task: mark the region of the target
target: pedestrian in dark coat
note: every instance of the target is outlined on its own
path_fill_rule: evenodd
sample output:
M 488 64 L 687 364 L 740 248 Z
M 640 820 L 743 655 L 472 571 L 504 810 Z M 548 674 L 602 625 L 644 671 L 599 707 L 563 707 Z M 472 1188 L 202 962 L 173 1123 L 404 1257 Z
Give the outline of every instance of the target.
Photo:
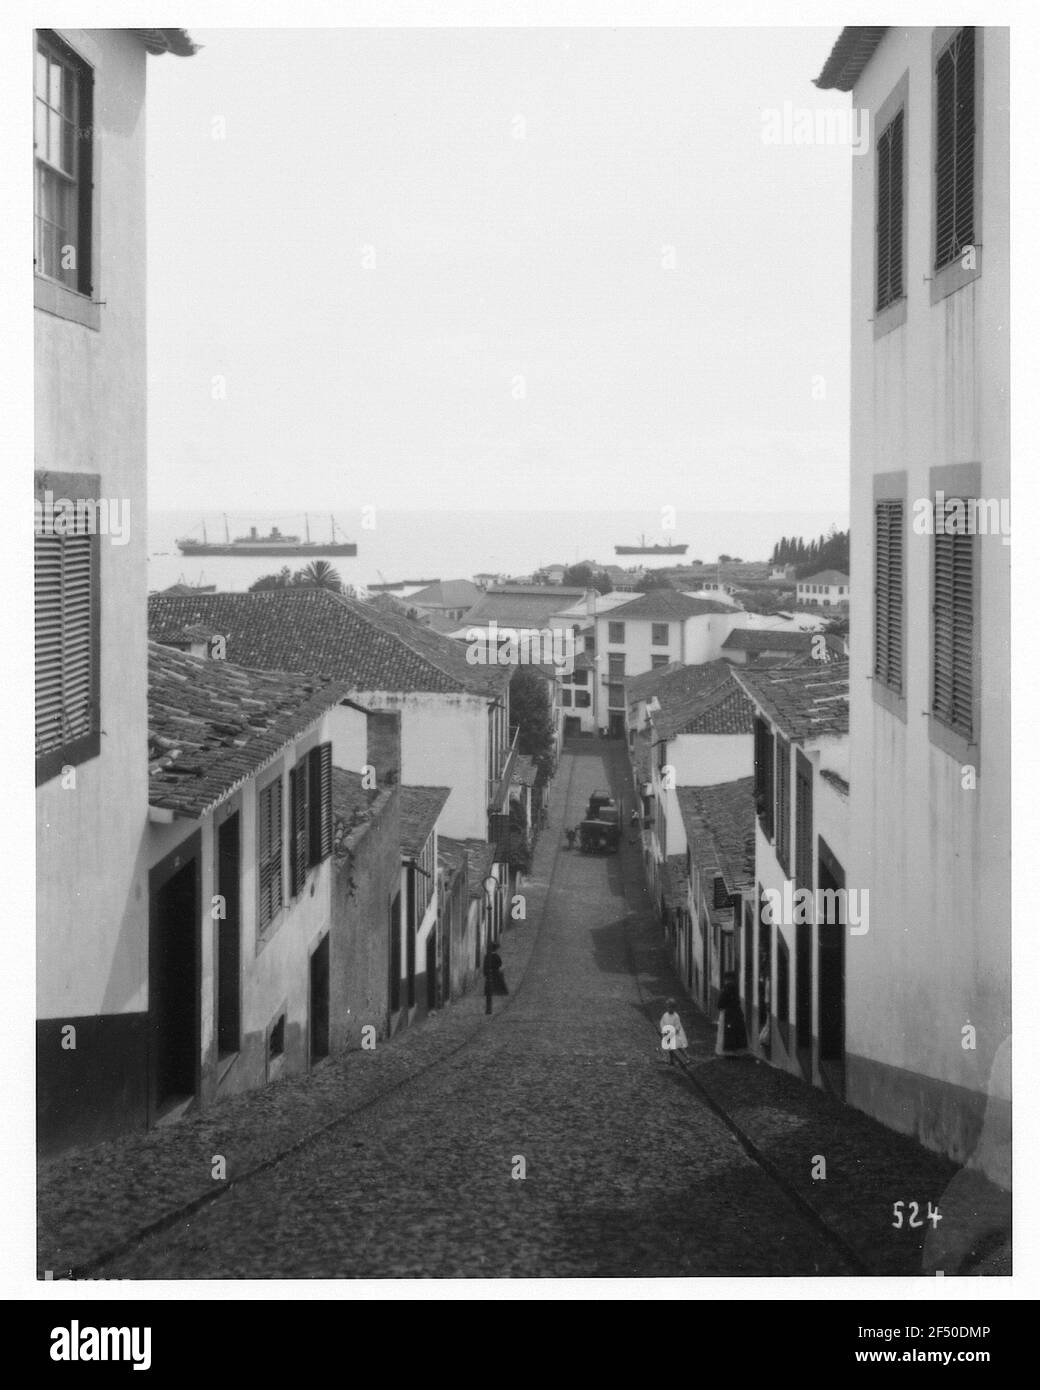
M 485 971 L 491 982 L 492 990 L 496 995 L 508 995 L 509 991 L 502 972 L 502 961 L 495 945 L 491 945 L 485 958 Z
M 746 1026 L 738 994 L 735 974 L 727 973 L 723 978 L 723 987 L 719 994 L 717 1003 L 719 1011 L 715 1055 L 726 1056 L 744 1055 L 747 1051 L 747 1039 Z

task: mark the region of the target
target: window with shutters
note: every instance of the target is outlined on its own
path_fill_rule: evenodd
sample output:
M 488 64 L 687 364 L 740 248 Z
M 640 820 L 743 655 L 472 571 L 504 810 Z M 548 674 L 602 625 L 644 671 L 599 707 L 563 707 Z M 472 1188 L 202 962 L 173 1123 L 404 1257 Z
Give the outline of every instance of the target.
M 50 516 L 42 500 L 37 511 L 34 541 L 36 785 L 52 779 L 66 765 L 78 765 L 100 754 L 100 663 L 99 540 L 89 507 L 66 509 Z M 94 475 L 37 475 L 36 485 L 38 501 L 49 491 L 55 497 L 75 503 L 98 496 L 100 479 Z
M 932 695 L 931 712 L 935 719 L 970 743 L 975 742 L 975 585 L 976 537 L 936 506 L 933 559 Z
M 290 771 L 290 800 L 291 812 L 290 845 L 291 895 L 295 897 L 303 891 L 309 870 L 330 856 L 332 848 L 331 759 L 331 743 L 323 743 L 303 756 Z
M 796 755 L 795 784 L 795 887 L 812 890 L 814 886 L 813 845 L 813 808 L 812 765 L 799 749 Z
M 776 801 L 775 850 L 778 863 L 786 876 L 790 875 L 790 758 L 791 746 L 789 741 L 778 734 L 776 738 Z
M 282 778 L 279 776 L 259 791 L 257 803 L 258 829 L 258 923 L 261 934 L 271 925 L 284 904 L 283 874 Z
M 616 621 L 608 622 L 608 643 L 618 645 L 624 644 L 625 638 L 625 626 L 624 622 Z
M 904 589 L 904 504 L 902 500 L 890 498 L 875 501 L 875 546 L 874 660 L 873 665 L 874 681 L 902 697 L 904 677 L 904 622 L 905 612 Z
M 670 625 L 667 623 L 651 623 L 651 646 L 668 646 Z
M 774 829 L 773 823 L 774 805 L 774 741 L 771 726 L 760 717 L 756 717 L 754 727 L 755 797 L 759 822 L 766 837 L 772 840 Z
M 934 267 L 938 270 L 961 257 L 965 247 L 975 244 L 976 87 L 976 36 L 974 27 L 967 27 L 958 31 L 939 54 L 935 66 L 936 105 L 935 110 L 935 244 Z
M 904 113 L 901 109 L 878 136 L 876 161 L 877 173 L 876 277 L 876 310 L 881 311 L 903 296 L 904 223 Z
M 35 233 L 34 260 L 36 272 L 79 294 L 90 296 L 91 286 L 93 80 L 91 68 L 51 31 L 37 33 L 34 82 Z

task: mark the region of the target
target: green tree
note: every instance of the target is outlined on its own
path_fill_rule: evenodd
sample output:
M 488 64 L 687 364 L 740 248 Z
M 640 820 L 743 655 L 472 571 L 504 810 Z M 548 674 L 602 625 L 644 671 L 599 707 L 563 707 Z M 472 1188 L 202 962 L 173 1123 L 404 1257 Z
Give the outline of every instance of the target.
M 554 733 L 550 704 L 551 688 L 546 678 L 529 667 L 520 665 L 513 673 L 510 684 L 510 710 L 513 724 L 519 727 L 518 752 L 533 758 L 539 773 L 539 783 L 547 780 L 553 773 Z
M 284 566 L 279 573 L 262 577 L 249 586 L 249 591 L 260 591 L 290 587 L 293 582 L 293 577 L 288 566 Z

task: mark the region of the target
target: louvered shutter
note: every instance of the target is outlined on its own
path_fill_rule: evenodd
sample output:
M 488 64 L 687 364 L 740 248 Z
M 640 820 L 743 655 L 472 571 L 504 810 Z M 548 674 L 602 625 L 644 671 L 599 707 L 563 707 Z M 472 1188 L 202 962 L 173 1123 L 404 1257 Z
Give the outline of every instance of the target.
M 301 892 L 305 882 L 310 858 L 309 849 L 309 759 L 304 757 L 290 772 L 290 803 L 291 811 L 290 840 L 291 896 L 296 896 Z
M 975 83 L 975 55 L 974 28 L 968 27 L 961 30 L 938 58 L 936 69 L 936 216 L 935 269 L 941 268 L 959 257 L 964 247 L 974 243 Z
M 813 830 L 812 823 L 813 813 L 812 776 L 810 767 L 804 760 L 803 755 L 798 755 L 795 779 L 796 805 L 795 869 L 795 880 L 798 888 L 813 889 Z
M 38 755 L 58 748 L 91 733 L 95 727 L 96 651 L 97 606 L 95 584 L 97 546 L 84 521 L 76 535 L 37 534 L 35 538 L 35 574 L 36 742 Z
M 311 789 L 312 811 L 316 819 L 311 840 L 312 862 L 317 863 L 329 857 L 332 851 L 333 834 L 332 779 L 332 742 L 325 742 L 313 751 Z
M 877 285 L 876 308 L 880 311 L 903 295 L 903 250 L 903 113 L 901 109 L 879 137 L 877 155 Z
M 778 735 L 776 741 L 776 857 L 785 874 L 789 873 L 790 815 L 790 742 Z
M 903 503 L 899 500 L 885 500 L 875 505 L 875 603 L 874 626 L 874 677 L 895 692 L 902 693 L 903 681 L 904 542 L 903 537 Z
M 936 506 L 933 575 L 934 592 L 933 615 L 933 660 L 932 711 L 936 718 L 971 741 L 974 736 L 973 717 L 974 695 L 974 538 L 967 530 L 951 533 L 951 522 L 944 519 L 942 510 Z
M 756 716 L 755 725 L 755 763 L 756 795 L 759 818 L 765 835 L 771 839 L 773 834 L 774 792 L 773 764 L 774 756 L 774 745 L 772 731 L 765 721 Z
M 281 778 L 277 778 L 262 791 L 259 801 L 260 841 L 259 906 L 260 926 L 265 927 L 271 922 L 281 907 L 283 898 L 282 871 L 282 827 Z

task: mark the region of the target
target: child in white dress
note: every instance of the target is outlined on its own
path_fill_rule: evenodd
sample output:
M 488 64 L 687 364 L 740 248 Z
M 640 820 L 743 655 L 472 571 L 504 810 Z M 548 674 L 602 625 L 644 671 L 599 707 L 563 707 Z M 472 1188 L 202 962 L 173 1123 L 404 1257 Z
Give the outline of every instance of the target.
M 675 1050 L 687 1050 L 688 1044 L 680 1017 L 676 1010 L 676 1004 L 674 998 L 669 998 L 666 1003 L 666 1010 L 660 1019 L 659 1028 L 661 1035 L 661 1046 L 667 1055 L 669 1065 L 675 1065 Z

